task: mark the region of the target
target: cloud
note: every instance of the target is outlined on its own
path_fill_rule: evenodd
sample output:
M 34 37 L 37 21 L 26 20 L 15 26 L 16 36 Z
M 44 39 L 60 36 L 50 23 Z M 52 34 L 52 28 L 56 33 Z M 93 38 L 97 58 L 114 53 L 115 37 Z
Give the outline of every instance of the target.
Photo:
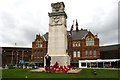
M 16 43 L 19 45 L 26 46 L 31 46 L 32 41 L 35 39 L 35 35 L 38 33 L 45 34 L 47 31 L 48 33 L 49 25 L 49 21 L 48 12 L 51 12 L 51 3 L 54 3 L 62 0 L 42 0 L 44 1 L 38 0 L 0 0 L 0 46 L 4 46 L 13 45 Z M 117 5 L 118 0 L 80 0 L 76 1 L 64 0 L 63 1 L 65 4 L 65 12 L 66 12 L 68 16 L 67 23 L 67 30 L 70 30 L 71 24 L 72 26 L 72 21 L 76 19 L 78 20 L 79 28 L 87 28 L 88 30 L 90 29 L 95 35 L 97 32 L 100 38 L 100 44 L 102 45 L 109 44 L 113 44 L 118 42 L 118 18 Z

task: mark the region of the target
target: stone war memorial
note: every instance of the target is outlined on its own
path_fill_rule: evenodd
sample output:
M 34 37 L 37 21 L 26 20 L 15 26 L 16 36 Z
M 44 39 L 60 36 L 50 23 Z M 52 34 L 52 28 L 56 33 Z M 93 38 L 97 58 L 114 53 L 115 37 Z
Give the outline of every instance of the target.
M 52 10 L 52 12 L 47 14 L 49 14 L 49 27 L 48 42 L 48 53 L 51 57 L 52 58 L 51 61 L 51 65 L 54 65 L 57 61 L 59 65 L 64 66 L 70 65 L 70 60 L 69 56 L 67 52 L 67 29 L 66 22 L 67 16 L 64 10 L 65 6 L 63 2 L 59 2 L 57 3 L 53 3 L 51 4 Z
M 51 69 L 51 72 L 67 72 L 71 70 L 75 70 L 74 68 L 70 66 L 70 56 L 68 55 L 67 48 L 67 27 L 66 23 L 67 15 L 64 10 L 65 8 L 65 6 L 63 2 L 59 2 L 55 3 L 52 3 L 51 6 L 52 8 L 52 12 L 47 14 L 49 15 L 49 27 L 48 42 L 48 53 L 51 57 L 51 66 L 53 66 L 49 69 Z M 45 64 L 46 62 L 44 59 L 44 65 L 47 65 Z

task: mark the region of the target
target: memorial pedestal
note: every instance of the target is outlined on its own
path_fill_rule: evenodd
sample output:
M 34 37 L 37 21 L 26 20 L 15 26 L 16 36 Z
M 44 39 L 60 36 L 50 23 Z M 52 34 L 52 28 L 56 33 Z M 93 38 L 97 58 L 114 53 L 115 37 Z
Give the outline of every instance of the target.
M 66 55 L 62 56 L 64 55 L 59 55 L 61 56 L 51 56 L 51 65 L 53 65 L 57 62 L 60 66 L 66 66 L 70 65 L 70 57 Z

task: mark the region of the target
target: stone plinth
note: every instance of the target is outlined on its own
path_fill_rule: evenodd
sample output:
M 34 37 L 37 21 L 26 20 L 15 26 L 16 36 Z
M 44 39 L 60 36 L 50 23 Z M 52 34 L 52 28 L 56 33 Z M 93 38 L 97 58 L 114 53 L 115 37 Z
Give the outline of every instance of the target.
M 51 65 L 54 65 L 57 61 L 60 66 L 65 66 L 70 65 L 70 59 L 69 61 L 70 57 L 66 55 L 67 56 L 61 56 L 63 55 L 59 56 L 51 56 L 52 61 L 51 59 Z
M 66 55 L 60 55 L 54 56 L 56 55 L 50 55 L 51 57 L 51 66 L 55 65 L 56 61 L 60 66 L 66 66 L 70 65 L 70 56 Z M 46 61 L 44 57 L 44 64 L 46 67 L 46 63 L 45 65 Z

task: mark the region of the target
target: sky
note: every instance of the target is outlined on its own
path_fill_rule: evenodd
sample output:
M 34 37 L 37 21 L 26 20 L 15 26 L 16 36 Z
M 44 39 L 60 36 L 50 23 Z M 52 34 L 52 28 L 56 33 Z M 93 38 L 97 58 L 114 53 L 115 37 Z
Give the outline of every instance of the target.
M 65 11 L 68 17 L 67 20 L 67 30 L 71 30 L 70 29 L 74 19 L 75 20 L 77 19 L 79 27 L 80 30 L 81 28 L 90 30 L 94 35 L 97 34 L 100 40 L 100 46 L 110 45 L 117 44 L 118 42 L 118 4 L 119 0 L 0 0 L 0 47 L 18 46 L 31 47 L 32 47 L 32 42 L 34 41 L 35 37 L 35 35 L 40 33 L 41 36 L 47 32 L 48 32 L 49 26 L 49 19 L 48 12 L 50 12 L 52 11 L 51 7 L 51 3 L 62 2 L 64 2 L 65 6 Z M 74 29 L 75 31 L 75 27 L 74 25 Z M 15 44 L 16 42 L 16 46 Z

